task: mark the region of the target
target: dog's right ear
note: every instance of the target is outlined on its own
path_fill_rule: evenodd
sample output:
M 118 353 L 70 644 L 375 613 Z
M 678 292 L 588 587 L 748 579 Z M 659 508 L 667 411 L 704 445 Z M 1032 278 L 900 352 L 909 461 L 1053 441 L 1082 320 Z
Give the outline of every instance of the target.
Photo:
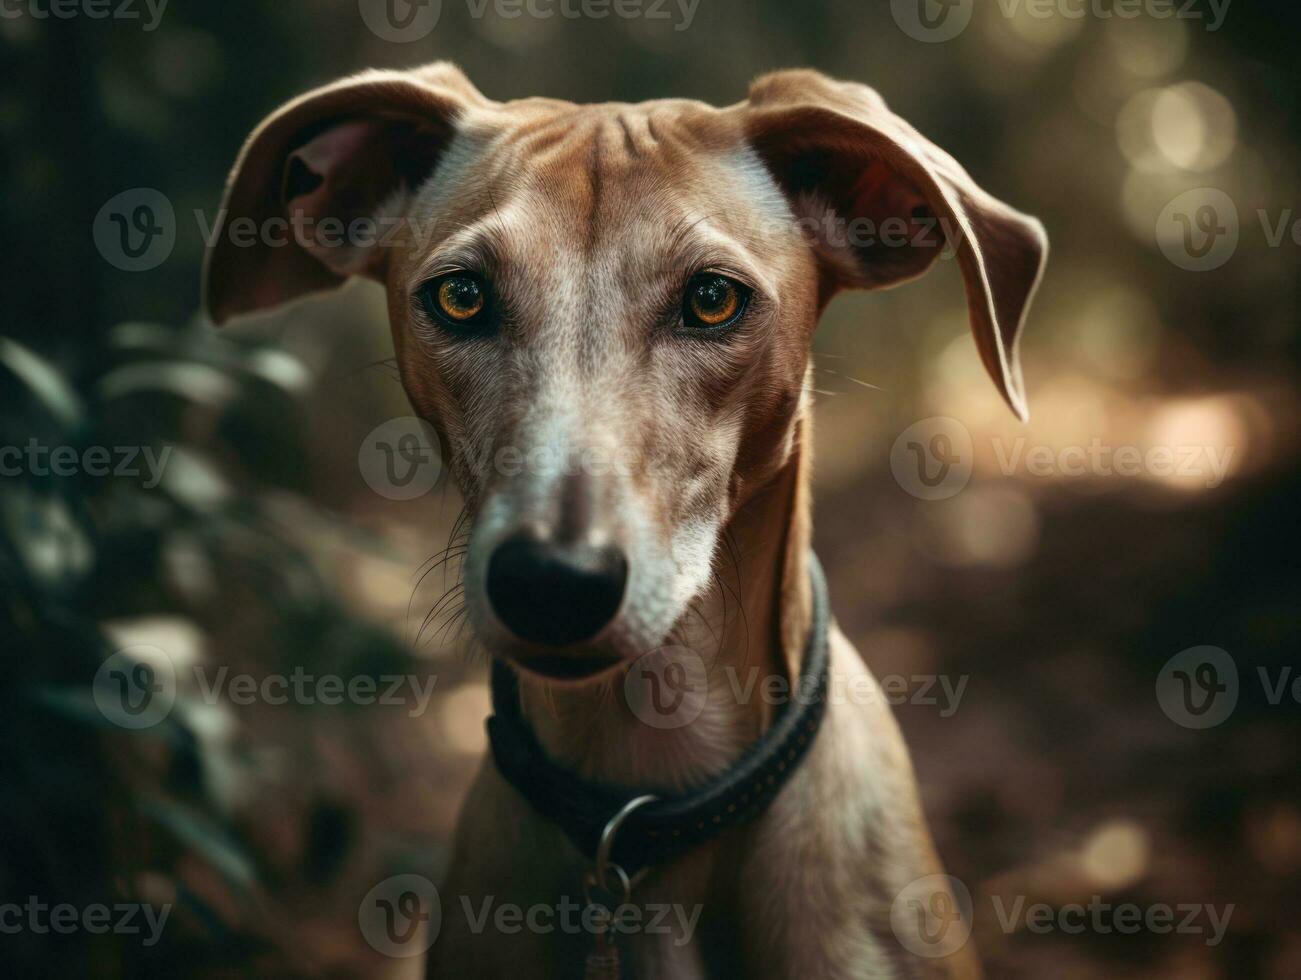
M 264 120 L 248 138 L 232 170 L 207 252 L 203 286 L 203 309 L 216 325 L 234 316 L 276 306 L 310 293 L 331 288 L 354 274 L 383 278 L 385 262 L 385 224 L 404 215 L 409 192 L 428 178 L 455 132 L 458 119 L 470 107 L 491 105 L 453 65 L 439 62 L 413 71 L 371 71 L 323 87 L 289 102 Z
M 971 327 L 980 356 L 999 391 L 1020 419 L 1028 418 L 1017 347 L 1021 329 L 1043 273 L 1049 244 L 1042 223 L 990 195 L 950 156 L 889 109 L 883 99 L 866 85 L 838 82 L 811 70 L 780 71 L 757 79 L 743 108 L 748 139 L 790 199 L 824 205 L 846 222 L 876 229 L 861 245 L 832 250 L 827 267 L 835 287 L 884 288 L 919 277 L 938 259 L 946 243 L 953 249 L 966 286 Z

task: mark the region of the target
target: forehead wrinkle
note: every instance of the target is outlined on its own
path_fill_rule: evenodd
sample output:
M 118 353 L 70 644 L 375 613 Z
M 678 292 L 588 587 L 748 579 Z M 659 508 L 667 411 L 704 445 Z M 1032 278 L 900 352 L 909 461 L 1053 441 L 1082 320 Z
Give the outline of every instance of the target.
M 654 142 L 640 143 L 631 137 L 635 127 L 627 112 L 614 112 L 603 109 L 569 120 L 561 154 L 558 146 L 546 161 L 530 161 L 528 181 L 542 191 L 545 201 L 571 221 L 575 240 L 591 251 L 604 239 L 617 234 L 630 208 L 672 190 L 674 201 L 692 190 L 694 169 L 677 159 L 677 153 Z

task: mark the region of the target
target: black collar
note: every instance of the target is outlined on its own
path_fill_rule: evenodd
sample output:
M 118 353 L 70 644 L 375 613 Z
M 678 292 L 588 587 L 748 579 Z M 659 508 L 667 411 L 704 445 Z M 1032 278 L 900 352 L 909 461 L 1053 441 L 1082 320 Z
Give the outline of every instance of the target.
M 699 789 L 681 796 L 664 796 L 631 812 L 620 828 L 610 858 L 630 875 L 683 853 L 764 810 L 801 761 L 817 734 L 825 709 L 829 657 L 828 644 L 829 611 L 825 577 L 816 556 L 808 555 L 812 597 L 812 618 L 799 681 L 774 723 L 725 773 Z M 502 661 L 495 661 L 492 670 L 493 715 L 486 722 L 496 769 L 540 814 L 559 825 L 582 854 L 592 859 L 606 823 L 640 793 L 590 783 L 550 761 L 521 715 L 516 676 Z

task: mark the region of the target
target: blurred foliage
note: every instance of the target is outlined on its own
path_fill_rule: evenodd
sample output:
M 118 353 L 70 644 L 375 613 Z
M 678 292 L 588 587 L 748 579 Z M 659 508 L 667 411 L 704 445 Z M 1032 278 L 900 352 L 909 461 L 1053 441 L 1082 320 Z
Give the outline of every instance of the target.
M 358 751 L 367 767 L 374 752 L 341 717 L 349 708 L 288 708 L 270 725 L 180 687 L 177 706 L 158 724 L 134 732 L 116 727 L 92 697 L 97 672 L 119 646 L 102 627 L 107 621 L 186 622 L 213 640 L 206 657 L 265 673 L 306 665 L 350 678 L 421 670 L 390 636 L 341 610 L 302 553 L 284 541 L 257 498 L 298 472 L 299 416 L 284 355 L 196 330 L 178 333 L 133 323 L 112 332 L 98 370 L 73 383 L 25 347 L 0 339 L 0 444 L 26 447 L 138 447 L 146 435 L 171 452 L 156 488 L 128 475 L 54 475 L 53 468 L 31 467 L 0 485 L 0 630 L 5 637 L 0 702 L 0 891 L 9 901 L 37 895 L 45 905 L 138 902 L 170 907 L 171 918 L 157 946 L 128 935 L 55 934 L 26 930 L 5 937 L 4 961 L 24 975 L 205 975 L 228 968 L 277 975 L 314 975 L 313 957 L 296 948 L 302 933 L 283 903 L 295 888 L 311 888 L 317 914 L 353 862 L 366 786 L 295 801 L 296 794 L 318 791 L 322 737 L 338 752 Z M 288 798 L 291 807 L 276 826 L 274 803 Z M 343 904 L 346 922 L 355 908 L 355 896 Z M 383 726 L 384 715 L 373 714 L 366 727 Z M 401 866 L 426 867 L 419 855 Z

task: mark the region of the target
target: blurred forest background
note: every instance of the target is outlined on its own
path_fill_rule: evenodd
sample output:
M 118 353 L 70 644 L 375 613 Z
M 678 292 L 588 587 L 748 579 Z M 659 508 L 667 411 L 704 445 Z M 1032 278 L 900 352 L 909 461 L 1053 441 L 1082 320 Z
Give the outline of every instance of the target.
M 437 564 L 461 507 L 445 475 L 431 493 L 403 502 L 371 491 L 357 463 L 364 435 L 408 409 L 395 373 L 380 289 L 362 283 L 215 337 L 197 318 L 199 266 L 224 179 L 244 136 L 266 113 L 303 90 L 365 67 L 454 59 L 490 98 L 544 95 L 591 102 L 681 95 L 730 104 L 762 70 L 804 65 L 869 84 L 996 195 L 1044 219 L 1054 251 L 1022 348 L 1033 420 L 1021 427 L 1002 406 L 974 354 L 957 270 L 941 261 L 923 284 L 836 299 L 818 336 L 816 537 L 840 623 L 879 675 L 968 678 L 955 712 L 913 699 L 897 707 L 945 865 L 974 895 L 976 938 L 992 978 L 1168 977 L 1282 980 L 1301 975 L 1300 706 L 1261 681 L 1301 667 L 1298 241 L 1271 229 L 1301 220 L 1297 5 L 1235 0 L 1214 32 L 1206 19 L 1106 16 L 1111 3 L 1064 4 L 1085 17 L 1033 16 L 1026 5 L 980 1 L 961 37 L 927 44 L 901 30 L 887 1 L 700 0 L 688 25 L 676 4 L 669 20 L 508 17 L 450 0 L 427 37 L 397 44 L 369 30 L 355 0 L 172 0 L 153 31 L 142 20 L 36 18 L 15 0 L 0 21 L 4 313 L 0 351 L 0 445 L 175 446 L 162 483 L 6 475 L 0 483 L 0 612 L 5 664 L 0 711 L 0 898 L 38 894 L 85 902 L 123 893 L 176 906 L 163 942 L 148 948 L 114 936 L 0 935 L 0 962 L 113 977 L 144 972 L 397 975 L 357 931 L 357 901 L 385 873 L 440 874 L 459 801 L 484 748 L 486 668 L 460 652 L 448 597 L 455 563 Z M 145 643 L 182 662 L 437 676 L 429 711 L 217 705 L 185 696 L 153 741 L 97 723 L 86 686 L 112 651 Z M 990 905 L 995 895 L 1049 902 L 1201 903 L 1234 908 L 1225 937 L 1003 929 Z M 1195 447 L 1233 453 L 1222 484 L 1202 476 L 1003 473 L 998 448 L 1025 446 Z M 974 473 L 966 490 L 946 500 L 917 500 L 891 475 L 891 445 L 910 424 L 937 414 L 959 419 L 974 438 Z M 1176 653 L 1208 644 L 1230 653 L 1241 681 L 1236 711 L 1205 731 L 1180 726 L 1157 703 L 1157 677 Z M 1195 272 L 1170 259 L 1157 232 L 1169 202 L 1204 187 L 1225 192 L 1241 217 L 1237 250 L 1215 269 Z M 154 189 L 173 207 L 174 246 L 151 268 L 130 272 L 96 246 L 95 219 L 119 193 Z

